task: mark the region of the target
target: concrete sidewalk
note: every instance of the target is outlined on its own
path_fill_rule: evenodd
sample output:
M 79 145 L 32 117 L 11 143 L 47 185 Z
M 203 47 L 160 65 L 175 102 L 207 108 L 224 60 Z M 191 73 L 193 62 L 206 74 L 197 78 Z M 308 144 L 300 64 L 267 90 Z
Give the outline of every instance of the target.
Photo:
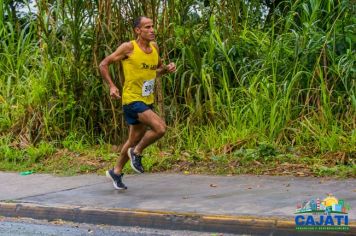
M 58 177 L 40 174 L 21 176 L 17 173 L 10 173 L 0 172 L 0 215 L 11 216 L 23 216 L 52 219 L 58 218 L 80 222 L 113 224 L 120 225 L 136 225 L 144 227 L 155 227 L 171 229 L 180 229 L 266 235 L 317 235 L 317 232 L 295 231 L 294 214 L 297 203 L 319 197 L 323 199 L 329 193 L 351 205 L 349 213 L 350 224 L 350 231 L 344 232 L 321 232 L 320 235 L 355 235 L 356 203 L 356 179 L 337 180 L 320 178 L 275 176 L 251 176 L 247 175 L 227 177 L 219 176 L 186 175 L 172 174 L 150 174 L 125 176 L 124 181 L 129 190 L 114 190 L 111 181 L 104 176 L 88 175 L 68 177 Z

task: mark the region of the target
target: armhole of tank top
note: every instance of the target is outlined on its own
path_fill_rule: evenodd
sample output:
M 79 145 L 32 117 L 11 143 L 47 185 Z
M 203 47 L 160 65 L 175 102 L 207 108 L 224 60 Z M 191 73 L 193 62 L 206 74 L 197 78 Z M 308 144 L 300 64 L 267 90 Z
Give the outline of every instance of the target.
M 131 58 L 129 57 L 134 53 L 135 49 L 137 46 L 137 44 L 135 44 L 135 40 L 131 40 L 130 42 L 133 46 L 132 52 L 127 56 L 126 56 L 124 60 L 129 59 L 127 58 Z
M 152 50 L 154 50 L 158 56 L 158 52 L 157 49 L 153 44 L 153 42 L 150 42 L 150 47 L 151 45 Z
M 134 41 L 136 40 L 131 40 L 131 42 L 133 46 L 133 50 L 134 52 L 137 47 L 138 46 L 136 42 Z

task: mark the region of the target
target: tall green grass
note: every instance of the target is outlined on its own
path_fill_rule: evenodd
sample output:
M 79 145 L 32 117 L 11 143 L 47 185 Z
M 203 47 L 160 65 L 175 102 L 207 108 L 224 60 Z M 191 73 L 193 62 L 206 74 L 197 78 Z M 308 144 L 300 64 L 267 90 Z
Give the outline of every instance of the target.
M 356 25 L 344 17 L 355 11 L 347 2 L 337 3 L 318 1 L 301 2 L 297 1 L 290 5 L 290 10 L 285 18 L 281 17 L 265 31 L 250 26 L 248 17 L 236 32 L 231 25 L 222 26 L 216 23 L 214 14 L 210 19 L 210 23 L 205 25 L 205 31 L 198 28 L 193 35 L 180 35 L 175 46 L 179 47 L 178 74 L 174 78 L 180 82 L 167 82 L 169 88 L 175 92 L 175 102 L 184 100 L 182 107 L 188 106 L 189 115 L 183 117 L 187 127 L 198 124 L 208 127 L 224 126 L 226 130 L 233 126 L 245 131 L 249 134 L 257 134 L 257 140 L 289 145 L 306 145 L 322 151 L 341 150 L 355 152 L 353 137 L 355 128 L 355 107 L 354 103 L 355 85 L 355 69 L 355 57 L 350 54 L 354 49 L 355 41 L 349 40 Z M 182 44 L 192 36 L 193 44 Z M 339 71 L 342 67 L 346 73 L 341 77 Z M 208 135 L 211 139 L 216 140 L 216 135 Z M 227 37 L 223 37 L 227 32 L 233 32 Z M 340 140 L 350 140 L 347 145 Z M 197 53 L 197 47 L 205 49 Z M 182 120 L 176 117 L 177 123 Z M 232 140 L 237 137 L 231 134 Z M 350 24 L 347 28 L 344 24 Z

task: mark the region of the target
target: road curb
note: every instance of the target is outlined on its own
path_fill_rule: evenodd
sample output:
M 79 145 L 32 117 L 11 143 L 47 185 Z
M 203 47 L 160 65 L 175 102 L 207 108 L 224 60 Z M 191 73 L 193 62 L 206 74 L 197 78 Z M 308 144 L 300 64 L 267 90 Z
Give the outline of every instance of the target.
M 350 222 L 350 230 L 345 232 L 335 231 L 324 231 L 320 232 L 314 231 L 296 231 L 293 218 L 250 216 L 241 216 L 213 215 L 193 213 L 150 211 L 135 209 L 108 209 L 73 206 L 51 206 L 28 203 L 12 203 L 0 202 L 0 216 L 11 217 L 27 217 L 37 219 L 46 219 L 50 221 L 58 219 L 80 223 L 103 224 L 121 226 L 134 226 L 174 230 L 185 230 L 226 233 L 261 235 L 356 235 L 356 222 Z

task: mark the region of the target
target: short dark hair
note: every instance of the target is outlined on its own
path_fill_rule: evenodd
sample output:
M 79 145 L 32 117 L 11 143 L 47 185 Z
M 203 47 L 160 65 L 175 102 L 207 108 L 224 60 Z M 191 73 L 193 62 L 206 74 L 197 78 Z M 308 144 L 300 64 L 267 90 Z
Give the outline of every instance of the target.
M 137 17 L 135 20 L 134 18 L 133 25 L 133 29 L 138 28 L 136 27 L 140 27 L 141 22 L 142 18 L 148 18 L 145 16 L 141 16 Z

